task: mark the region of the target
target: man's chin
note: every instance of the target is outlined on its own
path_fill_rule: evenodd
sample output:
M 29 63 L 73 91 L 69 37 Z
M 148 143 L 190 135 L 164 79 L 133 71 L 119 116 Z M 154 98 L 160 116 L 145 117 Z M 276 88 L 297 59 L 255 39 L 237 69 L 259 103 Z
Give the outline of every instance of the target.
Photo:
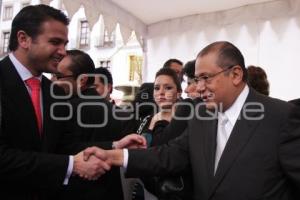
M 56 66 L 49 66 L 43 71 L 47 73 L 57 74 L 58 73 L 57 68 Z

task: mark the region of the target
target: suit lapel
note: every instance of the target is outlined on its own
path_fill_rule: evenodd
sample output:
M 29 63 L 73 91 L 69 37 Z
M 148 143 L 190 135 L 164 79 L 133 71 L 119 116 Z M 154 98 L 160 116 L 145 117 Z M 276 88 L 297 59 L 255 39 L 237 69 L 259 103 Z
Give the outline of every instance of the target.
M 49 91 L 50 87 L 48 87 L 48 83 L 46 81 L 44 76 L 42 79 L 41 86 L 42 92 L 43 110 L 43 120 L 42 137 L 45 142 L 47 135 L 48 135 L 46 130 L 48 129 L 48 124 L 49 120 L 48 118 L 50 115 L 50 107 L 49 105 L 51 104 L 50 99 L 50 95 Z
M 240 153 L 246 145 L 253 134 L 257 126 L 262 120 L 249 120 L 245 119 L 245 116 L 241 115 L 241 111 L 239 118 L 235 124 L 222 155 L 219 162 L 217 170 L 215 175 L 213 184 L 209 193 L 209 196 L 212 196 L 214 192 L 222 181 L 234 163 Z M 248 97 L 245 102 L 255 102 L 255 94 L 250 90 Z M 260 112 L 252 112 L 247 114 L 248 117 L 253 117 L 257 116 L 261 114 Z M 214 166 L 211 167 L 214 169 Z
M 205 184 L 207 187 L 207 192 L 209 188 L 209 187 L 212 183 L 214 176 L 214 167 L 216 140 L 217 120 L 213 113 L 215 112 L 213 111 L 207 111 L 205 105 L 201 106 L 198 106 L 196 101 L 195 104 L 195 112 L 197 112 L 197 116 L 193 121 L 191 131 L 192 129 L 195 133 L 192 135 L 194 136 L 193 141 L 192 140 L 194 149 L 198 151 L 197 148 L 201 148 L 204 157 L 202 162 L 205 164 L 201 169 L 199 168 L 198 170 L 206 170 L 202 173 L 206 173 L 205 177 L 207 177 L 207 180 L 205 180 Z M 200 140 L 200 145 L 199 143 Z
M 5 78 L 3 78 L 3 89 L 7 95 L 7 96 L 12 104 L 14 104 L 15 110 L 19 111 L 18 116 L 23 122 L 27 127 L 37 146 L 38 145 L 39 147 L 40 141 L 37 123 L 33 106 L 31 100 L 31 98 L 23 81 L 19 75 L 18 74 L 14 66 L 8 57 L 7 57 L 1 62 L 3 62 L 1 67 L 2 75 L 5 74 Z
M 43 101 L 43 134 L 42 132 L 43 145 L 42 147 L 43 151 L 49 151 L 49 147 L 51 149 L 52 144 L 50 143 L 53 141 L 57 141 L 56 137 L 60 134 L 55 134 L 59 129 L 56 128 L 56 123 L 54 123 L 55 119 L 52 119 L 52 115 L 56 115 L 55 109 L 55 105 L 52 109 L 51 106 L 53 106 L 55 102 L 55 100 L 51 95 L 51 83 L 47 78 L 43 76 L 41 84 Z M 51 113 L 51 109 L 53 110 L 53 113 Z M 53 93 L 55 93 L 54 90 Z
M 205 124 L 205 126 L 202 126 L 200 130 L 204 135 L 205 139 L 204 140 L 204 152 L 207 166 L 207 170 L 210 178 L 213 178 L 214 176 L 214 166 L 215 158 L 216 140 L 217 124 L 217 120 L 215 119 L 211 120 L 208 120 Z
M 57 143 L 60 143 L 63 137 L 62 133 L 64 133 L 68 127 L 66 121 L 69 116 L 67 115 L 72 115 L 73 112 L 69 106 L 69 102 L 64 98 L 65 94 L 62 89 L 55 84 L 51 86 L 52 82 L 50 80 L 43 76 L 42 81 L 43 110 L 43 151 L 51 152 L 56 150 L 57 146 Z

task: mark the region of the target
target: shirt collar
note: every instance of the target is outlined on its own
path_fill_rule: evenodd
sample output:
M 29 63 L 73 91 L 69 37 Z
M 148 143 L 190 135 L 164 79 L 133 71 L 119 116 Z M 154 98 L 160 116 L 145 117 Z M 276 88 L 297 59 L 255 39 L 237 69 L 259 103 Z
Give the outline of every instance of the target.
M 230 108 L 227 109 L 224 113 L 228 118 L 228 119 L 232 126 L 233 125 L 235 124 L 239 116 L 244 104 L 249 93 L 249 88 L 246 84 L 244 88 L 242 91 Z
M 22 80 L 25 81 L 33 77 L 34 77 L 30 71 L 15 57 L 13 53 L 9 53 L 9 57 L 16 69 Z M 34 78 L 38 78 L 41 82 L 42 79 L 42 75 L 39 76 Z

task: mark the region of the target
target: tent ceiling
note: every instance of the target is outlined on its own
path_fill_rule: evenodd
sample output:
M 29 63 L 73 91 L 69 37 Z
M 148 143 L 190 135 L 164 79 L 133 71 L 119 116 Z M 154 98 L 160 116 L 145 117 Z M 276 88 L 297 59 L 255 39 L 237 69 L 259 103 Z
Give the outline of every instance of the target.
M 91 29 L 98 20 L 100 15 L 102 15 L 104 20 L 105 27 L 111 32 L 115 28 L 117 23 L 119 23 L 124 42 L 128 41 L 132 31 L 135 31 L 138 40 L 144 47 L 144 40 L 147 36 L 149 26 L 170 19 L 181 18 L 187 16 L 198 14 L 215 12 L 218 11 L 231 9 L 252 4 L 263 3 L 275 0 L 198 0 L 125 0 L 59 0 L 67 11 L 70 19 L 78 9 L 83 6 L 85 10 L 86 17 L 89 23 Z M 41 0 L 42 3 L 50 4 L 48 3 L 52 0 Z
M 273 0 L 110 0 L 139 19 L 147 25 L 161 21 L 195 14 L 205 13 L 236 8 L 242 6 L 259 3 L 270 1 Z

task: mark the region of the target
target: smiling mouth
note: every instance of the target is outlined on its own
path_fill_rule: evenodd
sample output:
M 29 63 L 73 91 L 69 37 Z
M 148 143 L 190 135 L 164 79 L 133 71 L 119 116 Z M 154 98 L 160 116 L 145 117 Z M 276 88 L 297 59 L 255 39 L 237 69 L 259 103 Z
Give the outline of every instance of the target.
M 214 94 L 213 93 L 209 93 L 205 95 L 203 94 L 200 95 L 203 101 L 206 102 L 214 99 Z
M 54 56 L 52 60 L 57 63 L 59 63 L 62 59 L 64 57 L 60 56 Z
M 159 98 L 158 101 L 159 102 L 164 102 L 168 99 L 163 98 Z

